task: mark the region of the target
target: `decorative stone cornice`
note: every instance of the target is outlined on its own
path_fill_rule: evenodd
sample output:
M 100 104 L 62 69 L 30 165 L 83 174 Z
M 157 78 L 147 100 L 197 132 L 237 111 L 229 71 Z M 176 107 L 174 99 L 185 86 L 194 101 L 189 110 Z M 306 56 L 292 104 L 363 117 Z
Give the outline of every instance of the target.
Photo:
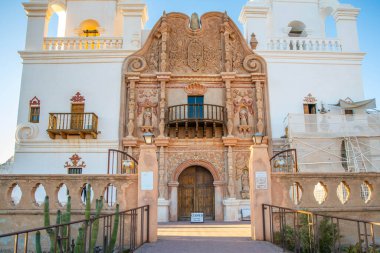
M 242 8 L 242 10 L 239 17 L 239 22 L 242 22 L 240 23 L 244 24 L 246 23 L 248 18 L 267 18 L 267 15 L 270 9 L 270 7 L 268 4 L 264 3 L 258 3 L 250 1 Z
M 347 20 L 356 21 L 359 14 L 360 14 L 360 10 L 359 8 L 355 8 L 350 5 L 342 5 L 337 8 L 336 9 L 333 13 L 334 18 L 336 22 L 344 20 Z
M 49 7 L 48 3 L 42 2 L 30 2 L 26 3 L 23 3 L 23 6 L 25 10 L 28 17 L 44 17 L 49 16 Z
M 123 0 L 118 2 L 118 8 L 121 12 L 123 16 L 136 17 L 140 17 L 142 22 L 143 27 L 145 25 L 149 18 L 146 4 L 142 1 L 137 0 L 127 1 Z
M 29 101 L 29 105 L 32 107 L 39 107 L 40 105 L 40 101 L 36 96 Z
M 165 147 L 169 146 L 170 139 L 167 137 L 157 137 L 155 140 L 155 142 L 156 146 L 161 147 Z
M 169 81 L 171 78 L 171 72 L 160 72 L 158 73 L 157 74 L 157 80 L 160 81 Z
M 224 137 L 222 138 L 224 146 L 236 146 L 236 145 L 238 141 L 238 139 L 234 137 Z
M 223 81 L 230 80 L 234 80 L 236 77 L 237 73 L 235 72 L 223 72 L 222 71 L 221 76 L 223 80 Z

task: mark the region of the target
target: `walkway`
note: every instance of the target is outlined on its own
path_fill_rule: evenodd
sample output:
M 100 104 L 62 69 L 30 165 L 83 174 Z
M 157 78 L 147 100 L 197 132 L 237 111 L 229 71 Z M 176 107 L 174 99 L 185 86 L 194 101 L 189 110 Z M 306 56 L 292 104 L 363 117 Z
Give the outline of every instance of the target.
M 250 238 L 250 227 L 249 223 L 242 222 L 236 223 L 221 223 L 209 222 L 202 224 L 189 224 L 189 222 L 177 222 L 175 223 L 168 223 L 160 224 L 158 231 L 159 238 L 156 243 L 146 244 L 136 252 L 139 253 L 200 253 L 262 253 L 283 252 L 281 249 L 267 242 L 252 241 Z

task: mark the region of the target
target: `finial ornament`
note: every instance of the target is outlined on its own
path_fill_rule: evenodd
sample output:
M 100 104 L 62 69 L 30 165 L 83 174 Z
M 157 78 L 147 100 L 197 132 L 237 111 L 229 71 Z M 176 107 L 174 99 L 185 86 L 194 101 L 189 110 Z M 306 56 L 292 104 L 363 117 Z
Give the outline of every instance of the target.
M 200 22 L 198 14 L 194 12 L 191 17 L 190 27 L 192 30 L 196 30 L 200 29 Z

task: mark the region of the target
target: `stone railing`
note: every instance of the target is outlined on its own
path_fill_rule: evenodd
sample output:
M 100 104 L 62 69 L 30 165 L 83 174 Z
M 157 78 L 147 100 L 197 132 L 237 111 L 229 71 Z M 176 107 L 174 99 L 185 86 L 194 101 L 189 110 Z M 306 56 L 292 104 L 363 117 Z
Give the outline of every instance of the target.
M 43 212 L 43 201 L 46 195 L 50 198 L 50 209 L 53 213 L 58 209 L 63 209 L 67 200 L 67 192 L 71 197 L 72 209 L 74 213 L 83 213 L 85 206 L 83 196 L 83 190 L 87 184 L 91 184 L 91 205 L 94 210 L 96 200 L 103 196 L 105 202 L 104 207 L 104 211 L 113 211 L 116 202 L 120 204 L 120 210 L 125 210 L 137 207 L 137 175 L 13 175 L 10 174 L 6 175 L 0 175 L 0 192 L 2 196 L 0 203 L 0 216 L 8 214 L 39 214 Z
M 312 211 L 341 212 L 355 212 L 380 211 L 380 199 L 378 195 L 380 184 L 380 173 L 323 173 L 272 173 L 271 177 L 272 181 L 272 204 L 295 209 L 304 209 Z
M 273 38 L 268 40 L 267 46 L 267 50 L 291 51 L 306 51 L 329 52 L 342 52 L 342 46 L 340 40 L 334 39 L 323 39 L 301 38 Z
M 45 38 L 43 46 L 44 50 L 51 51 L 77 50 L 95 50 L 116 49 L 121 49 L 123 44 L 123 39 L 120 37 L 62 37 L 64 38 L 48 37 L 50 38 Z

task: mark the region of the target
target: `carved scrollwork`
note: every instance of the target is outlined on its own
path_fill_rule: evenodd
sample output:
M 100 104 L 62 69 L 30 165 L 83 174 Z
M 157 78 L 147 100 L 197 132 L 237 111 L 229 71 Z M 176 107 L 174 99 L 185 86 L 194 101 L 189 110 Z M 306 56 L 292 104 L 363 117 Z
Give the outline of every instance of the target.
M 36 124 L 28 123 L 23 123 L 18 126 L 16 130 L 16 142 L 20 143 L 19 142 L 26 139 L 33 139 L 36 137 L 37 137 L 39 130 L 37 125 Z
M 196 82 L 194 83 L 192 83 L 185 87 L 185 91 L 188 95 L 195 96 L 201 96 L 205 94 L 207 90 L 207 88 L 201 84 Z
M 145 58 L 138 56 L 133 56 L 129 58 L 127 64 L 127 71 L 130 72 L 140 72 L 144 71 L 147 67 L 147 63 L 145 59 Z
M 262 70 L 261 63 L 257 58 L 255 55 L 249 55 L 245 57 L 243 64 L 244 69 L 249 72 L 257 72 L 261 73 Z

